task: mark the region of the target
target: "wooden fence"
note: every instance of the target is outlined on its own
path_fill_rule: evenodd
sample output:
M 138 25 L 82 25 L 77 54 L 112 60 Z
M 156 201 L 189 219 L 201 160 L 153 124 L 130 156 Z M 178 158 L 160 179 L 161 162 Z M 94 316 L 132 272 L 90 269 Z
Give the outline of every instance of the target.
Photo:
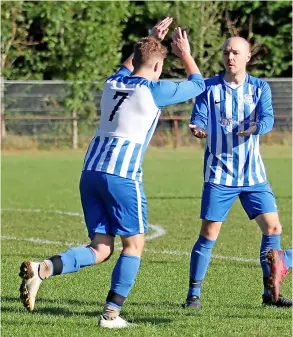
M 14 120 L 53 120 L 66 121 L 71 123 L 71 142 L 73 150 L 78 148 L 78 123 L 79 119 L 74 112 L 71 117 L 61 116 L 5 116 L 1 118 L 1 138 L 3 142 L 6 132 L 2 133 L 5 129 L 4 125 L 5 121 Z M 172 122 L 173 128 L 172 126 L 173 140 L 173 147 L 176 148 L 180 145 L 180 134 L 179 121 L 184 121 L 188 122 L 191 118 L 188 116 L 161 116 L 160 120 Z M 282 120 L 287 122 L 285 123 L 292 124 L 292 117 L 287 114 L 283 115 L 279 115 L 275 116 L 275 121 Z

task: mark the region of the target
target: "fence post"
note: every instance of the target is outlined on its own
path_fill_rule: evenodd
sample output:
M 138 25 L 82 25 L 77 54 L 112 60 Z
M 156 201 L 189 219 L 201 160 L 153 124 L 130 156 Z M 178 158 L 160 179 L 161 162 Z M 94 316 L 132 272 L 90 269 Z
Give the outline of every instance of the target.
M 178 147 L 179 143 L 179 133 L 178 120 L 176 119 L 173 120 L 174 126 L 174 148 L 176 149 Z
M 72 147 L 75 151 L 78 147 L 78 132 L 77 119 L 77 115 L 76 111 L 73 111 L 72 114 L 72 119 Z
M 0 82 L 1 89 L 0 87 L 1 93 L 1 117 L 0 115 L 1 121 L 1 142 L 2 144 L 3 140 L 6 136 L 6 130 L 4 116 L 4 80 L 2 76 L 1 77 L 0 79 L 1 83 Z

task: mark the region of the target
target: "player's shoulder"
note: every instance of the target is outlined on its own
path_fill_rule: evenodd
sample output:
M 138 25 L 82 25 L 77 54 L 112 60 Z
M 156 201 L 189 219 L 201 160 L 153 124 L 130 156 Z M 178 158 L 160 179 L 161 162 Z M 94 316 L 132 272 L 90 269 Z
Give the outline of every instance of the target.
M 208 78 L 207 77 L 204 81 L 207 89 L 208 88 L 214 86 L 215 86 L 221 83 L 221 75 L 215 75 L 215 76 Z
M 118 82 L 122 82 L 124 78 L 131 75 L 131 71 L 126 67 L 122 65 L 118 70 L 116 73 L 111 76 L 107 78 L 106 82 L 116 81 Z
M 151 92 L 156 95 L 163 95 L 170 91 L 170 89 L 174 89 L 174 86 L 176 86 L 176 82 L 175 81 L 167 80 L 159 80 L 155 81 L 149 81 L 148 86 Z
M 268 87 L 269 87 L 269 85 L 267 81 L 263 79 L 258 78 L 249 74 L 247 74 L 247 80 L 246 78 L 247 83 L 248 83 L 254 86 L 255 87 L 261 88 Z

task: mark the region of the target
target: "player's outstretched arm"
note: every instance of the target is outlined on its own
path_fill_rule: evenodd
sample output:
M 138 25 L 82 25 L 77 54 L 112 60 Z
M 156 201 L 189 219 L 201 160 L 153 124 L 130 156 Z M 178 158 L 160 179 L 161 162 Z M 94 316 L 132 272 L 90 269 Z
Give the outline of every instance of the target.
M 169 27 L 173 20 L 173 18 L 171 17 L 166 17 L 166 18 L 158 23 L 150 30 L 149 35 L 150 36 L 155 38 L 161 41 L 164 39 L 167 34 L 169 30 Z M 133 70 L 134 69 L 132 64 L 133 54 L 122 64 L 124 66 L 132 72 Z
M 199 69 L 191 55 L 190 46 L 188 39 L 187 34 L 185 30 L 182 31 L 180 27 L 174 29 L 174 31 L 172 36 L 172 40 L 173 42 L 171 44 L 173 53 L 181 59 L 184 65 L 187 75 L 188 77 L 192 74 L 201 74 Z
M 191 131 L 196 138 L 206 138 L 208 135 L 207 130 L 206 132 L 208 120 L 208 109 L 207 96 L 207 92 L 205 91 L 200 95 L 196 98 L 196 102 L 195 102 L 191 116 L 189 127 Z

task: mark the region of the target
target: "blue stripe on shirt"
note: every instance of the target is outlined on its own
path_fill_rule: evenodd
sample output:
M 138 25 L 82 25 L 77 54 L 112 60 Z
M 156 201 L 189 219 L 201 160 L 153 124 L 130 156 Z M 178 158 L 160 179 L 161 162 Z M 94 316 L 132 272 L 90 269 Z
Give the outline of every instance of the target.
M 105 138 L 99 153 L 94 161 L 93 166 L 92 164 L 92 169 L 90 170 L 94 171 L 96 170 L 98 163 L 101 157 L 105 150 L 105 148 L 109 140 L 109 137 L 105 137 Z
M 88 166 L 98 147 L 100 141 L 100 137 L 96 137 L 94 141 L 94 145 L 90 153 L 86 163 L 85 162 L 84 169 L 87 170 L 88 168 Z
M 102 166 L 101 171 L 106 172 L 108 168 L 111 158 L 111 157 L 116 146 L 119 140 L 118 138 L 114 138 L 107 153 Z

